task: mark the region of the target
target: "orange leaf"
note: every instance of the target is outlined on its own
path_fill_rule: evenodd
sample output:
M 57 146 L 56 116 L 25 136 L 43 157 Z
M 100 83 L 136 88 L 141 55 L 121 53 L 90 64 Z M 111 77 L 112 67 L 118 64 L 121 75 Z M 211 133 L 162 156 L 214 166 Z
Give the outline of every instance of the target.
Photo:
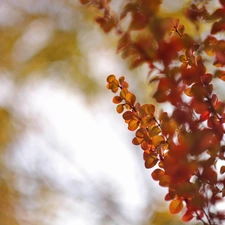
M 216 77 L 224 81 L 225 81 L 225 71 L 219 70 L 218 69 L 215 73 L 215 77 Z
M 130 120 L 128 124 L 128 128 L 130 131 L 134 131 L 138 128 L 139 122 L 138 120 Z
M 118 113 L 122 113 L 124 109 L 124 105 L 123 104 L 119 104 L 118 106 L 117 104 L 116 110 Z
M 170 185 L 171 181 L 171 177 L 165 174 L 166 175 L 161 176 L 160 178 L 159 185 L 163 187 L 168 187 Z
M 129 92 L 128 92 L 125 97 L 126 103 L 132 106 L 133 106 L 136 100 L 136 96 L 133 94 Z
M 152 177 L 155 181 L 159 181 L 162 175 L 166 174 L 165 173 L 163 170 L 159 169 L 155 169 L 152 173 L 151 175 Z
M 127 111 L 125 112 L 124 112 L 122 116 L 124 120 L 126 120 L 127 121 L 132 119 L 132 112 L 131 111 Z
M 225 166 L 221 166 L 220 170 L 220 174 L 221 174 L 225 173 Z
M 180 212 L 183 208 L 183 202 L 181 200 L 177 199 L 178 200 L 173 200 L 170 202 L 169 209 L 171 214 L 176 214 Z
M 148 132 L 151 138 L 152 137 L 153 137 L 157 135 L 161 132 L 161 130 L 158 126 L 154 126 L 150 128 L 148 128 Z
M 192 88 L 187 88 L 184 92 L 187 96 L 192 97 L 193 97 Z
M 183 63 L 188 61 L 188 59 L 186 55 L 180 55 L 179 57 L 179 61 Z
M 154 136 L 152 139 L 152 142 L 154 146 L 157 146 L 162 143 L 165 142 L 164 137 L 160 135 L 156 135 L 158 136 Z
M 146 130 L 142 128 L 141 128 L 137 130 L 136 133 L 136 137 L 141 138 L 143 139 L 144 137 L 145 132 L 146 134 Z
M 114 81 L 116 79 L 115 75 L 112 74 L 107 77 L 107 82 L 109 82 L 109 83 Z
M 127 95 L 128 91 L 127 89 L 122 89 L 120 92 L 120 97 L 123 99 L 127 98 L 126 97 L 126 93 Z
M 122 99 L 120 96 L 114 96 L 113 101 L 112 99 L 113 103 L 117 104 L 121 103 Z
M 188 222 L 193 219 L 194 215 L 193 217 L 193 212 L 188 210 L 186 212 L 182 217 L 182 221 L 184 222 Z
M 144 116 L 141 120 L 141 126 L 142 128 L 146 128 L 150 126 L 150 124 L 151 126 L 154 121 L 153 119 L 147 116 L 145 118 Z
M 150 145 L 145 141 L 144 140 L 141 144 L 141 148 L 144 150 L 148 150 L 150 147 L 149 148 Z
M 133 137 L 132 143 L 135 145 L 140 145 L 142 143 L 143 139 L 135 137 L 134 139 Z
M 147 115 L 149 115 L 153 117 L 154 115 L 155 110 L 155 106 L 151 104 L 147 104 L 145 105 L 144 106 L 144 111 L 145 111 Z
M 152 156 L 152 155 L 148 157 L 147 158 L 145 161 L 145 166 L 146 168 L 150 168 L 154 167 L 157 163 L 158 162 L 158 158 L 156 156 Z

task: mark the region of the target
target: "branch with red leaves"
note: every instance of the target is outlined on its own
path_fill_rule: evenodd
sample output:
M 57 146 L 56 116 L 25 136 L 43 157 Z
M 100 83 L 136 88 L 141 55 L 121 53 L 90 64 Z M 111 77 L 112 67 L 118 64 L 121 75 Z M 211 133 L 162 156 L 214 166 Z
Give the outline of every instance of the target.
M 213 82 L 216 78 L 225 81 L 225 72 L 223 68 L 225 64 L 225 40 L 217 38 L 216 34 L 225 30 L 225 0 L 220 0 L 221 7 L 210 14 L 207 9 L 208 0 L 194 0 L 186 10 L 185 15 L 195 26 L 199 32 L 200 23 L 211 22 L 212 26 L 203 38 L 195 38 L 185 32 L 185 26 L 180 23 L 179 19 L 160 16 L 161 0 L 137 0 L 126 4 L 120 13 L 110 11 L 110 0 L 81 0 L 81 4 L 95 5 L 103 14 L 95 20 L 106 34 L 114 28 L 120 37 L 117 50 L 124 59 L 129 59 L 131 68 L 135 68 L 145 63 L 149 65 L 150 86 L 153 82 L 157 82 L 157 88 L 152 97 L 160 104 L 169 103 L 174 107 L 170 115 L 162 110 L 159 114 L 153 104 L 141 104 L 136 101 L 136 95 L 129 91 L 129 86 L 124 77 L 117 79 L 114 74 L 107 77 L 107 88 L 114 93 L 119 93 L 112 99 L 116 105 L 116 111 L 121 114 L 130 131 L 135 131 L 135 136 L 132 143 L 141 147 L 146 168 L 153 168 L 152 177 L 160 186 L 169 188 L 165 197 L 165 201 L 170 201 L 169 209 L 172 214 L 183 212 L 182 220 L 187 222 L 194 218 L 206 225 L 213 225 L 220 224 L 225 221 L 225 213 L 214 209 L 216 204 L 224 199 L 225 193 L 225 165 L 218 167 L 218 161 L 225 163 L 225 147 L 224 143 L 225 103 L 219 99 Z M 121 23 L 129 14 L 131 18 L 130 23 L 126 30 L 122 30 Z M 138 32 L 137 36 L 132 35 L 133 31 Z M 161 70 L 155 65 L 161 64 Z M 151 73 L 154 69 L 158 73 Z

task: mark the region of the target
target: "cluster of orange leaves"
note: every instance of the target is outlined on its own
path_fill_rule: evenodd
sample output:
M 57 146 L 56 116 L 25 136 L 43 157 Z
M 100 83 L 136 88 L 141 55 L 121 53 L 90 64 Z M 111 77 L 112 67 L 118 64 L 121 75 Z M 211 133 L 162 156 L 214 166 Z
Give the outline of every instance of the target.
M 120 37 L 118 44 L 117 51 L 124 58 L 130 60 L 131 69 L 147 63 L 149 67 L 149 83 L 158 82 L 153 98 L 159 103 L 169 103 L 174 107 L 170 116 L 167 112 L 157 112 L 153 104 L 141 104 L 136 101 L 136 95 L 129 91 L 129 86 L 124 77 L 116 78 L 114 74 L 107 77 L 107 88 L 114 93 L 119 93 L 113 99 L 117 112 L 121 114 L 130 131 L 136 131 L 132 144 L 141 146 L 146 168 L 155 168 L 152 173 L 152 178 L 159 182 L 159 186 L 168 187 L 168 192 L 164 199 L 170 202 L 169 209 L 172 214 L 180 213 L 185 205 L 186 209 L 182 217 L 182 221 L 189 221 L 195 218 L 205 224 L 221 224 L 225 219 L 225 212 L 216 211 L 212 208 L 225 197 L 225 166 L 223 165 L 219 168 L 220 176 L 216 170 L 218 166 L 217 162 L 225 160 L 224 130 L 225 116 L 225 103 L 220 101 L 214 89 L 213 80 L 218 79 L 225 81 L 225 72 L 223 68 L 225 64 L 225 39 L 218 40 L 214 35 L 225 30 L 225 0 L 220 0 L 221 7 L 210 14 L 207 9 L 207 0 L 194 0 L 186 10 L 186 16 L 197 28 L 198 22 L 212 22 L 210 33 L 201 41 L 185 33 L 185 28 L 178 19 L 162 18 L 158 14 L 162 0 L 138 0 L 127 3 L 119 15 L 110 10 L 109 0 L 79 0 L 84 4 L 94 5 L 104 13 L 95 20 L 105 33 L 110 32 L 114 28 Z M 121 22 L 129 13 L 131 20 L 126 32 L 121 27 Z M 205 55 L 213 60 L 212 65 L 216 68 L 209 73 L 207 69 Z M 134 31 L 140 34 L 136 36 L 131 35 Z M 163 65 L 158 68 L 158 64 Z

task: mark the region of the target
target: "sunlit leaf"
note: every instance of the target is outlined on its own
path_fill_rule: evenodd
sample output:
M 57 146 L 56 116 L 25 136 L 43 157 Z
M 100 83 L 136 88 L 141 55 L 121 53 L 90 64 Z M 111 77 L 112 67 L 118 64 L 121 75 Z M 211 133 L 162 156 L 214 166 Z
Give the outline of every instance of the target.
M 155 108 L 155 106 L 151 104 L 145 104 L 144 106 L 144 110 L 146 114 L 151 116 L 152 118 L 154 116 Z
M 113 101 L 113 103 L 118 104 L 122 101 L 122 98 L 119 96 L 114 96 Z
M 123 104 L 119 104 L 118 106 L 117 104 L 116 110 L 118 113 L 122 113 L 124 109 L 124 105 Z
M 224 81 L 225 81 L 225 71 L 221 70 L 216 70 L 215 75 L 214 76 Z
M 183 208 L 183 204 L 182 200 L 176 199 L 178 200 L 173 200 L 170 202 L 169 209 L 171 214 L 176 214 L 180 212 L 181 212 L 181 211 Z
M 168 187 L 170 185 L 171 181 L 171 177 L 165 174 L 166 175 L 163 175 L 161 176 L 159 181 L 159 185 L 163 187 Z
M 208 56 L 213 56 L 215 53 L 215 47 L 217 43 L 217 39 L 213 36 L 207 36 L 207 37 L 204 42 L 204 50 Z
M 155 169 L 152 173 L 151 175 L 152 177 L 155 181 L 159 181 L 161 177 L 161 176 L 165 174 L 165 171 L 164 171 L 160 169 Z
M 155 136 L 152 138 L 152 141 L 153 145 L 157 146 L 162 143 L 166 141 L 165 140 L 163 136 L 159 135 Z
M 193 97 L 192 89 L 190 88 L 187 88 L 187 90 L 186 88 L 184 92 L 187 96 L 192 97 Z
M 211 113 L 210 111 L 203 111 L 205 112 L 201 113 L 200 118 L 201 121 L 204 121 L 208 119 Z
M 140 138 L 144 138 L 144 134 L 146 133 L 146 130 L 142 128 L 141 128 L 137 130 L 136 133 L 136 137 Z
M 132 144 L 136 145 L 140 145 L 142 143 L 143 139 L 141 138 L 139 138 L 135 137 L 134 139 L 133 137 Z
M 180 63 L 181 62 L 186 62 L 188 59 L 186 55 L 183 55 L 179 56 Z
M 130 120 L 128 123 L 128 128 L 130 131 L 134 131 L 138 128 L 139 124 L 139 121 L 137 120 Z
M 154 127 L 150 127 L 148 130 L 150 137 L 153 137 L 157 135 L 161 132 L 163 131 L 157 126 L 152 126 Z
M 141 144 L 141 148 L 144 150 L 148 150 L 150 147 L 150 142 L 151 141 L 147 142 L 144 140 Z
M 148 134 L 149 133 L 145 133 L 144 137 L 144 141 L 148 143 L 148 144 L 152 144 L 152 141 Z
M 157 163 L 158 162 L 158 158 L 155 156 L 149 156 L 145 161 L 145 166 L 146 168 L 150 168 L 154 167 Z
M 125 97 L 126 103 L 132 106 L 134 105 L 136 100 L 136 96 L 133 94 L 129 92 L 128 92 Z
M 120 92 L 120 97 L 123 99 L 127 98 L 126 97 L 126 93 L 127 95 L 128 91 L 127 89 L 122 89 Z

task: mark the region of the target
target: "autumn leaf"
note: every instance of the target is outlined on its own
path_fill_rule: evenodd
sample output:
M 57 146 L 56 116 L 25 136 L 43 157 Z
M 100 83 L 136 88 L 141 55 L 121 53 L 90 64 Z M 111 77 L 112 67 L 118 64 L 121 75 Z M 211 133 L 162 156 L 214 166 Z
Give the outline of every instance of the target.
M 163 170 L 159 169 L 155 169 L 152 173 L 151 175 L 152 177 L 155 181 L 159 181 L 163 174 L 164 176 L 165 172 Z
M 175 199 L 177 200 L 173 200 L 170 202 L 169 209 L 171 214 L 176 214 L 180 212 L 181 212 L 181 211 L 183 208 L 183 201 L 179 199 Z
M 220 170 L 220 174 L 221 174 L 225 173 L 225 166 L 221 166 Z
M 118 106 L 117 104 L 116 110 L 118 113 L 122 113 L 124 109 L 124 105 L 123 104 L 119 104 Z
M 134 105 L 136 100 L 136 96 L 133 94 L 129 92 L 125 95 L 125 99 L 126 103 L 132 106 Z
M 128 123 L 128 128 L 130 131 L 134 131 L 138 128 L 139 124 L 139 121 L 137 120 L 130 120 Z
M 182 216 L 182 220 L 183 222 L 187 222 L 191 221 L 194 217 L 193 212 L 189 210 L 187 210 L 185 214 Z
M 150 168 L 154 167 L 157 163 L 158 162 L 158 158 L 155 156 L 150 155 L 145 161 L 145 167 L 149 169 Z

